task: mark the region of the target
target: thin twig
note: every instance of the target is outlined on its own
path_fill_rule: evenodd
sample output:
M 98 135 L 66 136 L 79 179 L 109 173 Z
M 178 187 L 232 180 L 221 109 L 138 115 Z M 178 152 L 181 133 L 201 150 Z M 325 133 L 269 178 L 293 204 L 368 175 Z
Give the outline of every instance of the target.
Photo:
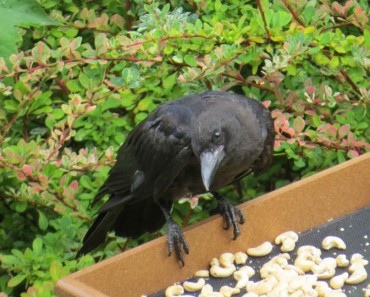
M 322 33 L 328 30 L 329 30 L 341 27 L 346 26 L 352 25 L 352 23 L 348 22 L 347 23 L 343 23 L 335 25 L 330 27 L 324 28 L 321 29 L 320 33 Z
M 270 40 L 271 35 L 270 34 L 268 28 L 267 22 L 265 16 L 263 8 L 261 4 L 261 1 L 260 0 L 256 0 L 257 4 L 258 7 L 261 14 L 263 20 L 264 26 L 266 33 L 266 38 Z
M 11 120 L 7 123 L 0 139 L 0 144 L 3 142 L 9 132 L 10 129 L 16 120 L 17 120 L 19 112 L 22 111 L 31 100 L 33 97 L 35 93 L 39 91 L 43 82 L 44 81 L 40 81 L 39 85 L 33 90 L 26 99 L 20 106 L 18 110 L 13 116 Z
M 298 15 L 292 8 L 287 1 L 288 0 L 282 0 L 282 1 L 284 4 L 286 8 L 287 8 L 294 18 L 302 27 L 306 27 L 306 26 L 303 22 L 299 17 Z
M 268 88 L 252 82 L 247 82 L 240 74 L 236 75 L 236 76 L 224 73 L 219 74 L 222 76 L 223 76 L 235 79 L 235 80 L 239 81 L 248 86 L 251 86 L 267 92 L 274 94 L 274 91 Z
M 345 71 L 346 70 L 342 70 L 340 71 L 343 76 L 345 79 L 352 87 L 356 92 L 358 94 L 362 97 L 363 95 L 360 90 L 357 86 Z

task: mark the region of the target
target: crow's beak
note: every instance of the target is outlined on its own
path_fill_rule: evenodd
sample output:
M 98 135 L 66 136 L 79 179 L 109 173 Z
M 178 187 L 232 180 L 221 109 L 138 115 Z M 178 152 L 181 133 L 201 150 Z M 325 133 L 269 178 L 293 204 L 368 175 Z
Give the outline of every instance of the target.
M 212 150 L 208 150 L 203 152 L 200 156 L 201 164 L 201 171 L 203 183 L 207 192 L 209 189 L 213 181 L 214 176 L 221 162 L 225 155 L 224 148 L 224 146 L 218 146 L 218 147 Z

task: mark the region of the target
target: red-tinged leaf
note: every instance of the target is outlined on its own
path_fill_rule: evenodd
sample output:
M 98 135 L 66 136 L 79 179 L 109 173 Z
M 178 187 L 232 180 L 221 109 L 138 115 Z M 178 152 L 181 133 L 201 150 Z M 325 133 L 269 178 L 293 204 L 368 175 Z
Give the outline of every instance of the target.
M 296 142 L 296 139 L 294 138 L 290 138 L 292 139 L 287 139 L 287 143 L 292 144 Z
M 64 189 L 63 194 L 67 199 L 73 199 L 78 189 L 78 183 L 75 179 L 75 181 L 72 181 L 70 185 L 66 188 Z
M 349 132 L 351 127 L 350 126 L 349 124 L 346 124 L 342 126 L 338 129 L 338 134 L 340 139 L 348 135 Z
M 347 154 L 348 157 L 352 159 L 353 158 L 358 157 L 359 155 L 358 151 L 354 150 L 349 150 Z
M 353 133 L 349 133 L 348 136 L 348 138 L 347 138 L 349 142 L 349 144 L 355 146 L 359 146 L 359 140 L 358 142 Z
M 26 178 L 26 177 L 23 173 L 19 172 L 17 176 L 19 180 L 25 180 Z
M 293 123 L 293 127 L 296 133 L 297 134 L 301 133 L 303 130 L 305 126 L 305 121 L 302 117 L 298 117 L 294 119 Z
M 90 112 L 96 109 L 97 106 L 95 105 L 93 106 L 89 106 L 86 108 L 86 112 Z
M 23 173 L 27 176 L 31 176 L 32 174 L 32 167 L 29 165 L 24 165 L 22 171 L 23 169 Z
M 40 183 L 45 185 L 48 184 L 49 180 L 47 176 L 40 173 L 38 176 L 38 180 L 39 178 Z
M 329 124 L 325 124 L 325 125 L 319 128 L 318 131 L 319 131 L 326 134 L 331 137 L 335 137 L 337 133 L 337 131 L 335 127 L 333 125 Z
M 308 88 L 307 86 L 306 93 L 310 95 L 311 94 L 315 92 L 316 90 L 317 89 L 313 86 L 309 86 Z
M 60 178 L 59 182 L 59 186 L 62 187 L 64 187 L 66 183 L 65 179 L 66 181 L 66 175 L 64 175 Z
M 297 139 L 298 142 L 300 146 L 306 146 L 306 142 L 305 141 L 301 139 Z
M 316 112 L 312 110 L 307 110 L 306 109 L 305 114 L 312 116 L 316 114 Z
M 265 106 L 264 107 L 268 109 L 268 108 L 271 104 L 271 101 L 265 101 L 261 103 Z
M 39 192 L 44 190 L 44 187 L 39 184 L 35 183 L 30 183 L 32 192 L 34 194 L 40 193 Z
M 56 205 L 54 208 L 55 212 L 62 213 L 64 213 L 66 211 L 66 207 L 62 205 Z
M 276 119 L 277 118 L 281 116 L 282 116 L 282 111 L 278 109 L 276 109 L 272 111 L 271 114 L 272 118 Z
M 178 78 L 178 80 L 181 84 L 182 83 L 186 82 L 186 80 L 184 76 L 182 75 L 181 74 Z
M 296 134 L 295 133 L 294 129 L 290 127 L 288 128 L 284 127 L 283 132 L 289 134 L 291 138 L 292 137 Z
M 71 182 L 73 183 L 70 184 L 70 188 L 71 187 L 75 189 L 79 188 L 78 187 L 78 182 L 79 181 L 75 180 Z
M 275 140 L 274 143 L 274 148 L 276 149 L 280 147 L 281 146 L 281 142 L 277 140 Z

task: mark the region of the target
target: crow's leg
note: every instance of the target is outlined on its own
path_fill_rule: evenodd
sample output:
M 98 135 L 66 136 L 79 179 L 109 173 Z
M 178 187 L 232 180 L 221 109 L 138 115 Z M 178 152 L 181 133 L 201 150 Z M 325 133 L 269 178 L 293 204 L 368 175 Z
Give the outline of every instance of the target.
M 245 220 L 244 214 L 243 214 L 241 210 L 234 206 L 220 194 L 216 192 L 212 192 L 212 194 L 218 201 L 218 212 L 223 216 L 225 223 L 226 224 L 224 228 L 228 230 L 231 225 L 233 226 L 233 239 L 235 240 L 240 234 L 239 224 L 244 224 Z
M 159 202 L 158 204 L 160 207 L 165 217 L 168 224 L 168 229 L 167 233 L 168 239 L 168 254 L 171 255 L 173 250 L 175 251 L 176 257 L 184 266 L 184 259 L 182 249 L 187 255 L 189 252 L 189 247 L 181 229 L 181 228 L 173 219 L 170 215 L 170 208 L 167 207 L 163 205 Z

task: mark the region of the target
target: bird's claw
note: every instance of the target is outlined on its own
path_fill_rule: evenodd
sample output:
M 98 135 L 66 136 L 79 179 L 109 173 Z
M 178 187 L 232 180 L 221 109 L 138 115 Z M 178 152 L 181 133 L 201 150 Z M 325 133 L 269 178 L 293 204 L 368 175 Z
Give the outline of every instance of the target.
M 168 254 L 171 255 L 173 250 L 174 249 L 176 256 L 176 257 L 182 264 L 184 267 L 184 259 L 182 249 L 187 255 L 189 252 L 189 247 L 185 238 L 178 224 L 171 218 L 170 217 L 168 224 Z
M 243 224 L 245 223 L 245 219 L 244 215 L 241 210 L 234 206 L 229 201 L 222 197 L 218 197 L 218 208 L 220 213 L 223 217 L 226 225 L 225 225 L 224 229 L 228 230 L 231 225 L 233 226 L 233 240 L 235 240 L 241 233 L 239 228 L 239 224 Z

